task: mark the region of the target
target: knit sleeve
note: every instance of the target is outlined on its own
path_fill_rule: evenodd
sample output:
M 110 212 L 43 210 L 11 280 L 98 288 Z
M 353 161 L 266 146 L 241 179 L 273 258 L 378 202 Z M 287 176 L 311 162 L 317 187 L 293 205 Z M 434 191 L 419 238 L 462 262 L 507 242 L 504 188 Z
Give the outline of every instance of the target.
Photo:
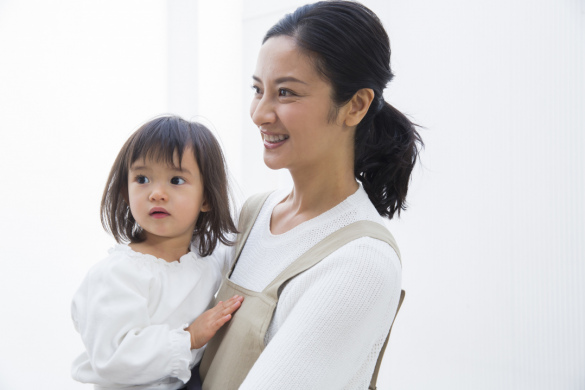
M 351 242 L 293 280 L 283 289 L 279 301 L 279 314 L 272 320 L 280 322 L 276 332 L 250 372 L 240 389 L 323 389 L 368 388 L 365 378 L 371 377 L 377 356 L 388 331 L 396 310 L 400 293 L 401 267 L 397 256 L 386 243 L 367 237 Z
M 182 328 L 173 329 L 164 324 L 157 325 L 151 324 L 148 303 L 149 286 L 153 281 L 153 275 L 127 259 L 110 257 L 97 265 L 89 272 L 73 300 L 72 307 L 72 315 L 76 328 L 80 334 L 92 367 L 95 373 L 108 382 L 128 385 L 149 383 L 169 376 L 177 378 L 186 383 L 190 377 L 189 367 L 192 358 L 189 333 Z

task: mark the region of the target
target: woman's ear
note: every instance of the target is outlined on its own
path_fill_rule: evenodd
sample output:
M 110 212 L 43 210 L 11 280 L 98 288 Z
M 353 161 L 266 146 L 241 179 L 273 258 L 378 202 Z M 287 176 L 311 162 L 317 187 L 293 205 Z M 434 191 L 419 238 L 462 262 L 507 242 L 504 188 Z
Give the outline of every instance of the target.
M 348 110 L 346 113 L 344 123 L 345 125 L 350 127 L 357 126 L 361 121 L 365 115 L 366 115 L 375 95 L 373 90 L 370 88 L 362 88 L 355 93 L 346 106 Z

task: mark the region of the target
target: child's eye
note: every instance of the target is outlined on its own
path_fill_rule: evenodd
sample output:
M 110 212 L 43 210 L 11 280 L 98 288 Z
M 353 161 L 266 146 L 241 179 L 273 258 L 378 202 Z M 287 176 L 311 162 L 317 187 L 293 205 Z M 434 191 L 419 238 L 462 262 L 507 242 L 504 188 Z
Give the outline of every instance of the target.
M 179 177 L 173 177 L 171 180 L 171 184 L 176 185 L 180 185 L 185 183 L 185 180 Z
M 140 175 L 136 177 L 136 181 L 140 184 L 144 184 L 149 183 L 149 180 L 146 176 Z

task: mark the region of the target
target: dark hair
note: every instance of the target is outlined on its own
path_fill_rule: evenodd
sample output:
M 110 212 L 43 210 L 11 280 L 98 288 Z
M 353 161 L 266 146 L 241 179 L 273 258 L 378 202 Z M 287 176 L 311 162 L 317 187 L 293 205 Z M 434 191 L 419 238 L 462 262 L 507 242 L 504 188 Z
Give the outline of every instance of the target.
M 351 1 L 322 1 L 300 7 L 294 13 L 286 15 L 268 31 L 264 38 L 263 43 L 272 37 L 288 36 L 294 39 L 298 47 L 314 61 L 317 71 L 332 84 L 332 99 L 337 108 L 346 103 L 362 88 L 371 88 L 375 95 L 367 113 L 356 129 L 354 175 L 361 183 L 380 215 L 392 218 L 394 213 L 406 209 L 405 200 L 411 173 L 423 145 L 422 140 L 411 121 L 384 100 L 383 91 L 393 77 L 390 67 L 390 47 L 388 35 L 377 16 L 364 5 Z
M 232 245 L 226 234 L 236 231 L 230 212 L 227 175 L 224 157 L 218 142 L 209 129 L 199 123 L 187 121 L 177 116 L 162 116 L 147 122 L 131 135 L 120 151 L 111 169 L 102 198 L 101 207 L 101 221 L 104 229 L 112 234 L 118 243 L 128 241 L 135 243 L 145 241 L 145 234 L 132 215 L 128 202 L 128 174 L 130 166 L 140 158 L 164 162 L 174 167 L 173 159 L 176 153 L 180 164 L 184 152 L 187 147 L 192 149 L 202 177 L 204 198 L 210 207 L 210 210 L 199 214 L 193 234 L 193 241 L 197 242 L 200 255 L 207 256 L 215 249 L 218 240 L 227 245 Z

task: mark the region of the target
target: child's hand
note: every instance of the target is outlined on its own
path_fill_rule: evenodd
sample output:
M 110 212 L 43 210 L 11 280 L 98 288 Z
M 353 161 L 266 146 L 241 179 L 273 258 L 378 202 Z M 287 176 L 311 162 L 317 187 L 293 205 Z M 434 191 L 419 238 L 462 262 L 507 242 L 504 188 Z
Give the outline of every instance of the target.
M 231 314 L 239 308 L 244 298 L 240 296 L 236 295 L 225 302 L 220 301 L 215 307 L 204 312 L 186 329 L 191 334 L 191 349 L 199 349 L 209 341 L 221 326 L 231 319 Z

